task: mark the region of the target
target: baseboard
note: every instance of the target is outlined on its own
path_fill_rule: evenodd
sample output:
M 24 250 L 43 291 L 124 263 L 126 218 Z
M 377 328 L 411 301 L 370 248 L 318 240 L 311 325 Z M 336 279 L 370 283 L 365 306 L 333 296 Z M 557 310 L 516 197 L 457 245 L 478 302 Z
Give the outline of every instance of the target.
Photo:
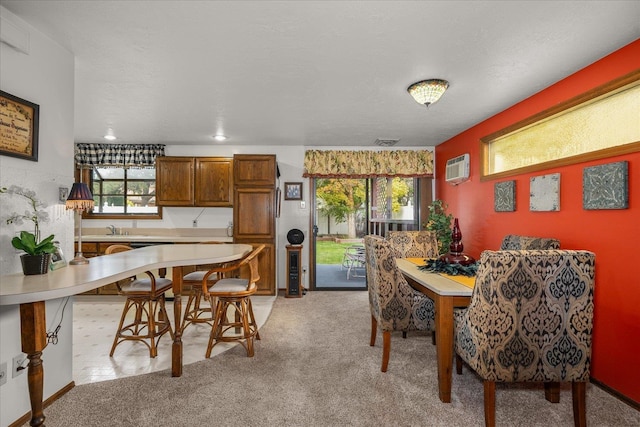
M 619 400 L 627 404 L 636 410 L 640 411 L 640 403 L 626 396 L 595 379 L 592 377 L 590 377 L 590 382 L 597 386 L 609 394 L 615 397 Z
M 75 387 L 75 382 L 73 381 L 64 387 L 56 392 L 43 402 L 43 408 L 47 409 L 46 408 L 69 391 Z M 9 425 L 8 427 L 19 427 L 27 423 L 31 420 L 31 412 L 28 412 L 23 416 Z

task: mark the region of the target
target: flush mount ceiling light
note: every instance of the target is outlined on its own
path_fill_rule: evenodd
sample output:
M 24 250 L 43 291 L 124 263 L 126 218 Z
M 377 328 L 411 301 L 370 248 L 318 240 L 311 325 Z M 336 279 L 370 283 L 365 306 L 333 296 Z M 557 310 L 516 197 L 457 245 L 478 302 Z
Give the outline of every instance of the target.
M 409 86 L 407 90 L 412 97 L 420 104 L 424 104 L 427 108 L 431 104 L 437 102 L 449 86 L 449 84 L 446 80 L 438 79 L 430 79 L 417 82 Z
M 109 128 L 106 135 L 105 134 L 103 138 L 109 141 L 111 141 L 116 140 L 116 136 L 113 134 L 113 130 L 110 128 Z
M 214 140 L 219 141 L 224 141 L 228 139 L 225 135 L 219 134 L 217 134 L 213 136 Z

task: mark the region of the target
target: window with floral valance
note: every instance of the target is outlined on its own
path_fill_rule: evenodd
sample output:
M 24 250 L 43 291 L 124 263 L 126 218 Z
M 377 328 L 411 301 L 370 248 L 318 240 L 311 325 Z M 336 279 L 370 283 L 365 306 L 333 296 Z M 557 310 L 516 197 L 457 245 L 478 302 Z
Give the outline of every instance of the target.
M 304 177 L 315 178 L 346 178 L 401 177 L 412 177 L 416 178 L 427 177 L 433 177 L 433 152 L 426 150 L 404 150 L 370 151 L 324 150 L 306 150 L 304 161 Z

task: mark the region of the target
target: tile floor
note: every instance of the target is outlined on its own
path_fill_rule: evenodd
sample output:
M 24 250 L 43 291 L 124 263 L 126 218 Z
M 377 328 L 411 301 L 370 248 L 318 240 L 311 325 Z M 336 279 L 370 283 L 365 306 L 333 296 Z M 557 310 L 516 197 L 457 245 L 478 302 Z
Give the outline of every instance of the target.
M 118 344 L 113 357 L 108 357 L 124 304 L 124 296 L 75 296 L 73 308 L 73 379 L 77 385 L 120 378 L 163 370 L 171 368 L 171 340 L 168 334 L 162 337 L 158 346 L 158 356 L 150 359 L 148 347 L 142 343 L 130 341 Z M 190 325 L 183 333 L 183 364 L 188 364 L 203 360 L 211 328 L 206 325 Z M 267 320 L 276 297 L 272 296 L 253 296 L 252 300 L 257 323 L 261 327 Z M 222 343 L 214 347 L 212 357 L 231 348 L 234 344 Z M 167 302 L 167 310 L 173 320 L 173 302 Z M 183 298 L 183 309 L 187 299 Z

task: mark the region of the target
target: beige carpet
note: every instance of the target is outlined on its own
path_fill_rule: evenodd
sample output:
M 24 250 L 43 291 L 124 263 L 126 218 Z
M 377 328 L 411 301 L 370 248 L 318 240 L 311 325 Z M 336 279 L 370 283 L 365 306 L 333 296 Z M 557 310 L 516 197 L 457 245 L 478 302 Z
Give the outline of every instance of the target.
M 45 410 L 46 426 L 284 426 L 483 426 L 482 382 L 466 368 L 461 377 L 454 373 L 452 404 L 441 403 L 437 397 L 437 380 L 435 350 L 428 335 L 413 333 L 406 339 L 394 334 L 388 373 L 380 373 L 381 337 L 375 347 L 369 347 L 370 317 L 366 292 L 323 292 L 315 291 L 300 299 L 277 298 L 270 317 L 261 331 L 262 340 L 257 342 L 255 358 L 248 358 L 239 346 L 211 359 L 186 365 L 182 378 L 173 378 L 165 371 L 128 378 L 78 386 Z M 551 404 L 545 400 L 542 387 L 534 385 L 497 385 L 497 426 L 573 426 L 570 389 L 563 386 L 560 404 Z M 592 384 L 587 389 L 587 418 L 589 426 L 640 426 L 640 413 Z

